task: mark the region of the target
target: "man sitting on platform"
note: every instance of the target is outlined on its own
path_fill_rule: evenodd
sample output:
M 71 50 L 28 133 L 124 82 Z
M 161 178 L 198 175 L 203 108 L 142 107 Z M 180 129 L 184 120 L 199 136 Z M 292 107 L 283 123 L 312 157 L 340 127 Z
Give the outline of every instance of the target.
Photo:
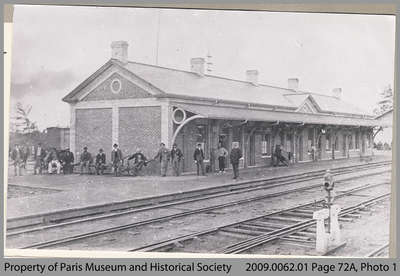
M 105 152 L 104 154 L 102 147 L 101 149 L 100 147 L 99 152 L 96 156 L 95 167 L 97 176 L 98 175 L 103 175 L 104 171 L 106 167 L 106 157 Z
M 84 168 L 86 167 L 89 174 L 91 174 L 91 166 L 93 162 L 93 159 L 91 155 L 88 151 L 88 148 L 85 146 L 83 149 L 83 151 L 80 157 L 81 172 L 79 173 L 83 174 L 84 172 Z
M 51 149 L 47 158 L 48 162 L 48 173 L 51 174 L 52 174 L 55 169 L 58 175 L 59 173 L 60 175 L 61 168 L 61 164 L 58 159 L 58 154 L 55 148 Z
M 69 148 L 65 149 L 67 150 L 61 152 L 60 157 L 60 162 L 62 163 L 63 169 L 63 173 L 66 174 L 72 174 L 74 165 L 73 166 L 74 160 L 74 156 L 72 152 L 71 152 Z

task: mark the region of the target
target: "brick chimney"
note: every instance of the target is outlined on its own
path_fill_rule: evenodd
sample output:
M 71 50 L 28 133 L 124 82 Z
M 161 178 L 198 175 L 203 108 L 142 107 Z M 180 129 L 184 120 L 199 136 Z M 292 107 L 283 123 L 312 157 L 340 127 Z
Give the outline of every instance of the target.
M 297 91 L 299 87 L 299 79 L 297 78 L 289 78 L 288 81 L 288 89 L 289 89 Z
M 196 57 L 198 58 L 192 58 L 191 61 L 191 72 L 195 73 L 200 76 L 204 76 L 205 68 L 205 59 L 200 57 Z
M 111 57 L 112 59 L 116 59 L 122 62 L 123 63 L 127 63 L 128 61 L 128 43 L 125 41 L 113 41 L 111 44 L 112 51 L 112 55 Z
M 246 73 L 246 78 L 247 82 L 251 83 L 256 86 L 258 85 L 258 74 L 259 74 L 258 70 L 247 70 Z
M 332 95 L 333 97 L 338 99 L 340 100 L 342 96 L 342 88 L 334 88 L 332 91 Z

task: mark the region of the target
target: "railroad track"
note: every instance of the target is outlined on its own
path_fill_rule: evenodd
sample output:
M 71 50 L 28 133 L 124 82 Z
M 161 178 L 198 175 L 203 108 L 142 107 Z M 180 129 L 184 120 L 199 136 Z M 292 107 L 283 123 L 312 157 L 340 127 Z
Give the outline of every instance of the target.
M 389 247 L 389 243 L 385 243 L 384 245 L 380 246 L 377 248 L 373 250 L 369 253 L 366 255 L 364 256 L 367 257 L 379 257 L 384 254 L 384 253 L 388 251 Z
M 194 191 L 187 192 L 166 196 L 156 197 L 141 203 L 132 202 L 114 203 L 109 208 L 103 205 L 85 208 L 81 210 L 75 210 L 69 211 L 71 215 L 65 215 L 69 212 L 60 212 L 31 216 L 23 217 L 7 220 L 7 237 L 39 231 L 46 229 L 56 228 L 79 223 L 104 219 L 108 219 L 129 214 L 193 202 L 231 195 L 259 190 L 263 190 L 290 185 L 294 185 L 300 182 L 320 179 L 326 170 L 318 170 L 310 172 L 286 176 L 277 177 L 266 179 L 265 178 L 252 180 Z M 391 161 L 378 162 L 337 168 L 331 170 L 333 175 L 339 175 L 375 169 L 389 165 Z M 310 186 L 311 189 L 317 186 Z
M 248 251 L 260 246 L 264 246 L 269 243 L 278 241 L 289 243 L 293 246 L 304 246 L 310 248 L 315 248 L 315 229 L 316 221 L 312 218 L 313 212 L 323 208 L 324 199 L 298 206 L 275 212 L 269 214 L 220 227 L 186 235 L 129 250 L 130 252 L 137 251 L 143 252 L 154 251 L 161 251 L 194 252 L 189 250 L 184 250 L 185 246 L 190 246 L 191 242 L 199 240 L 203 242 L 207 239 L 207 234 L 214 240 L 223 240 L 218 237 L 224 237 L 229 236 L 236 240 L 241 240 L 220 248 L 216 247 L 210 253 L 236 254 Z M 339 215 L 340 222 L 350 222 L 354 219 L 360 217 L 363 212 L 369 207 L 381 201 L 389 198 L 390 193 L 386 193 L 357 203 L 357 204 L 342 209 Z M 381 184 L 362 186 L 342 193 L 337 198 L 353 195 L 358 192 Z
M 231 202 L 197 209 L 188 211 L 184 211 L 177 214 L 142 221 L 123 225 L 99 230 L 94 231 L 81 234 L 58 239 L 49 240 L 42 242 L 32 244 L 22 247 L 24 249 L 33 248 L 38 249 L 43 248 L 47 248 L 60 246 L 79 241 L 97 236 L 104 235 L 120 231 L 131 229 L 137 227 L 168 221 L 177 218 L 190 215 L 219 209 L 240 204 L 254 202 L 255 200 L 254 198 L 250 198 L 244 200 Z M 310 189 L 309 187 L 305 187 L 301 189 L 295 189 L 287 191 L 261 196 L 256 199 L 261 201 L 261 199 L 296 192 L 303 190 Z M 372 184 L 370 185 L 364 185 L 362 189 L 372 188 L 381 184 Z M 356 190 L 354 189 L 349 190 L 348 193 L 355 192 L 358 188 Z M 320 187 L 322 185 L 319 184 L 316 186 Z

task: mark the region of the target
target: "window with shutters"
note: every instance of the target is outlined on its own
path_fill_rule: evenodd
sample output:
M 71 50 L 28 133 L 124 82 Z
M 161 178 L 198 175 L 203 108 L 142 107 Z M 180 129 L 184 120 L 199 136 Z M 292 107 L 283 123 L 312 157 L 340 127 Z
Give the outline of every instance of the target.
M 359 142 L 360 138 L 360 134 L 358 130 L 355 135 L 355 148 L 358 149 L 360 148 L 360 144 Z
M 262 149 L 262 156 L 271 156 L 271 135 L 269 134 L 266 134 L 262 135 L 261 147 Z

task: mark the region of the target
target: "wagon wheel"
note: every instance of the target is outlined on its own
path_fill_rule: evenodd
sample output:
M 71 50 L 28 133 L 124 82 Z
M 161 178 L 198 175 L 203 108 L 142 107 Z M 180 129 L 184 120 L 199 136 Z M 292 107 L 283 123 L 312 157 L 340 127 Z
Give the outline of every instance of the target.
M 133 176 L 135 176 L 135 173 L 133 169 L 129 167 L 127 167 L 127 169 L 128 175 Z

